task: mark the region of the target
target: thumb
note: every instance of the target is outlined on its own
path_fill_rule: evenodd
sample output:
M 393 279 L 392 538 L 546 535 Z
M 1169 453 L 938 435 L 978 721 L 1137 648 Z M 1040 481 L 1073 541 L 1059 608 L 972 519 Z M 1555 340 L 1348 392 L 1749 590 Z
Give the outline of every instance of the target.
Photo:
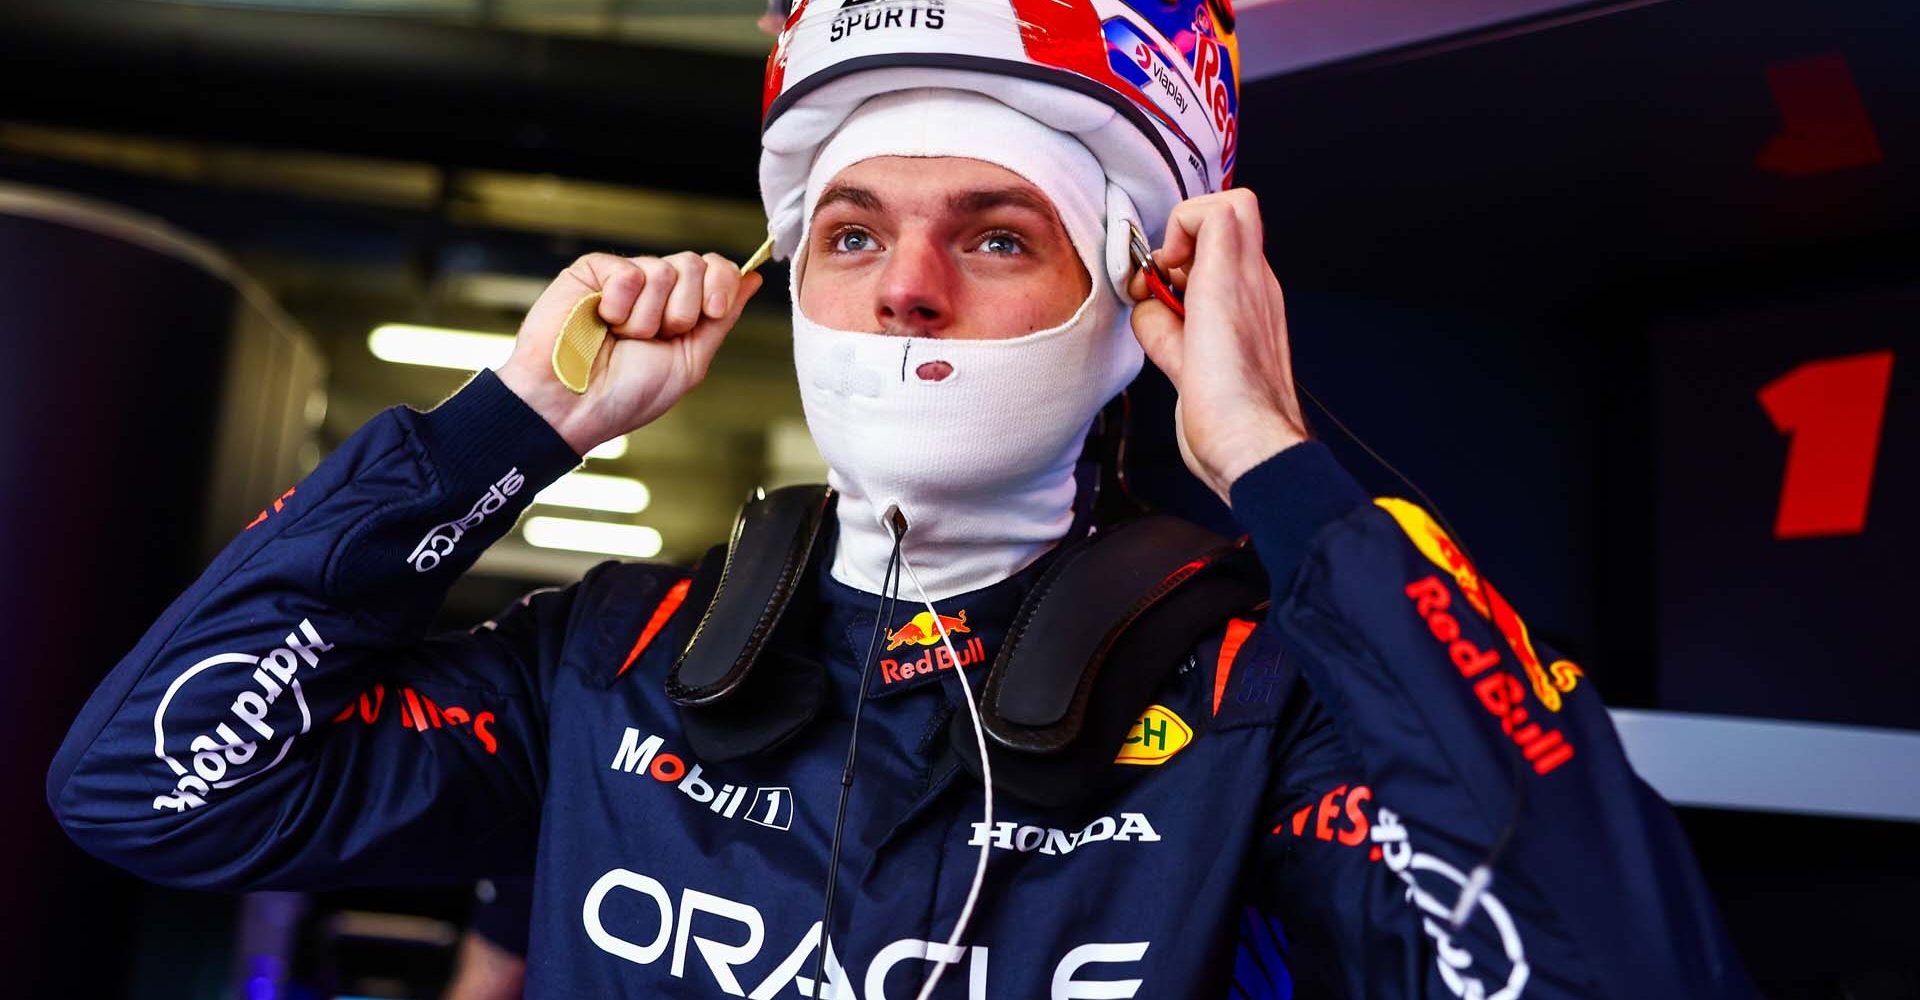
M 1148 358 L 1165 374 L 1178 390 L 1181 384 L 1184 337 L 1184 321 L 1158 299 L 1149 298 L 1134 305 L 1130 321 L 1132 329 Z

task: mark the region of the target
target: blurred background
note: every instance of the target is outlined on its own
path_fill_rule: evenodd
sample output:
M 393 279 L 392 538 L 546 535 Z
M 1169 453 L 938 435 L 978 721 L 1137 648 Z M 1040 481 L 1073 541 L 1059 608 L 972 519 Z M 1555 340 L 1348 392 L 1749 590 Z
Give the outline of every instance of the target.
M 1849 0 L 1427 0 L 1239 0 L 1244 71 L 1239 182 L 1262 196 L 1273 266 L 1287 288 L 1299 376 L 1352 429 L 1431 494 L 1537 631 L 1581 662 L 1615 707 L 1636 765 L 1680 810 L 1743 953 L 1771 997 L 1919 997 L 1920 650 L 1906 629 L 1920 603 L 1920 276 L 1920 16 L 1907 6 Z M 391 405 L 431 406 L 503 354 L 522 313 L 551 276 L 584 251 L 751 253 L 764 231 L 754 186 L 765 0 L 0 0 L 0 615 L 9 654 L 0 661 L 7 931 L 0 939 L 0 996 L 128 998 L 442 996 L 471 921 L 509 952 L 516 946 L 514 888 L 490 883 L 434 893 L 199 895 L 143 886 L 77 852 L 42 805 L 46 764 L 87 693 L 209 557 L 372 414 Z M 453 589 L 442 624 L 468 627 L 534 586 L 566 582 L 605 557 L 689 561 L 724 535 L 750 488 L 822 478 L 793 389 L 784 298 L 777 286 L 752 306 L 705 384 L 663 419 L 589 456 Z M 1160 504 L 1225 527 L 1228 517 L 1181 468 L 1170 438 L 1170 389 L 1150 372 L 1137 387 L 1133 481 Z M 1308 416 L 1378 493 L 1405 491 L 1321 414 Z

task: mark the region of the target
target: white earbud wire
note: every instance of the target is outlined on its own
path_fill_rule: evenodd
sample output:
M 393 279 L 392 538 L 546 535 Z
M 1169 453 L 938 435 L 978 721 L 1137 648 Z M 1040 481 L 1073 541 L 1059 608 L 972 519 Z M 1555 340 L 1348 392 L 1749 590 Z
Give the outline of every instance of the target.
M 966 704 L 971 720 L 981 764 L 983 787 L 983 830 L 991 831 L 993 824 L 993 786 L 991 766 L 985 741 L 984 728 L 970 683 L 944 624 L 907 558 L 902 544 L 899 562 L 913 584 L 937 629 L 964 691 Z M 932 972 L 917 996 L 917 1000 L 929 1000 L 949 963 L 958 962 L 961 953 L 958 944 L 973 914 L 984 880 L 991 848 L 991 837 L 982 837 L 979 856 L 972 882 L 956 923 L 941 957 L 927 956 L 935 963 Z

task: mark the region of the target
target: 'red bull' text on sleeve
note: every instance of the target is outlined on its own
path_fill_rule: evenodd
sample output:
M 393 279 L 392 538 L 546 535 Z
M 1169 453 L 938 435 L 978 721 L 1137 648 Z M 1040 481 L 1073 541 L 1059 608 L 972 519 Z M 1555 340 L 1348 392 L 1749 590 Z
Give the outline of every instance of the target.
M 1232 506 L 1272 576 L 1273 602 L 1265 624 L 1301 672 L 1329 721 L 1328 732 L 1306 735 L 1291 751 L 1282 779 L 1307 794 L 1274 808 L 1274 830 L 1309 858 L 1294 869 L 1294 931 L 1344 953 L 1347 990 L 1369 994 L 1388 968 L 1431 981 L 1422 995 L 1471 995 L 1742 996 L 1752 993 L 1671 808 L 1632 771 L 1604 706 L 1578 666 L 1535 641 L 1518 613 L 1423 510 L 1400 499 L 1367 497 L 1321 443 L 1290 448 L 1245 474 L 1232 488 Z M 1515 826 L 1481 890 L 1466 889 L 1510 822 Z

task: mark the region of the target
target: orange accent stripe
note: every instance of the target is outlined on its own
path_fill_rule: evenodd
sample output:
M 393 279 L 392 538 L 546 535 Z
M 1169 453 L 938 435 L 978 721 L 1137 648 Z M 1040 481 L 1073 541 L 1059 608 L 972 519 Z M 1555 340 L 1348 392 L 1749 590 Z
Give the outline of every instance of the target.
M 1257 622 L 1236 618 L 1229 621 L 1217 662 L 1212 704 L 1213 715 L 1217 715 L 1237 655 L 1248 637 L 1256 629 Z
M 632 665 L 682 604 L 691 586 L 691 577 L 678 582 L 671 587 L 656 608 L 616 675 L 623 675 Z

